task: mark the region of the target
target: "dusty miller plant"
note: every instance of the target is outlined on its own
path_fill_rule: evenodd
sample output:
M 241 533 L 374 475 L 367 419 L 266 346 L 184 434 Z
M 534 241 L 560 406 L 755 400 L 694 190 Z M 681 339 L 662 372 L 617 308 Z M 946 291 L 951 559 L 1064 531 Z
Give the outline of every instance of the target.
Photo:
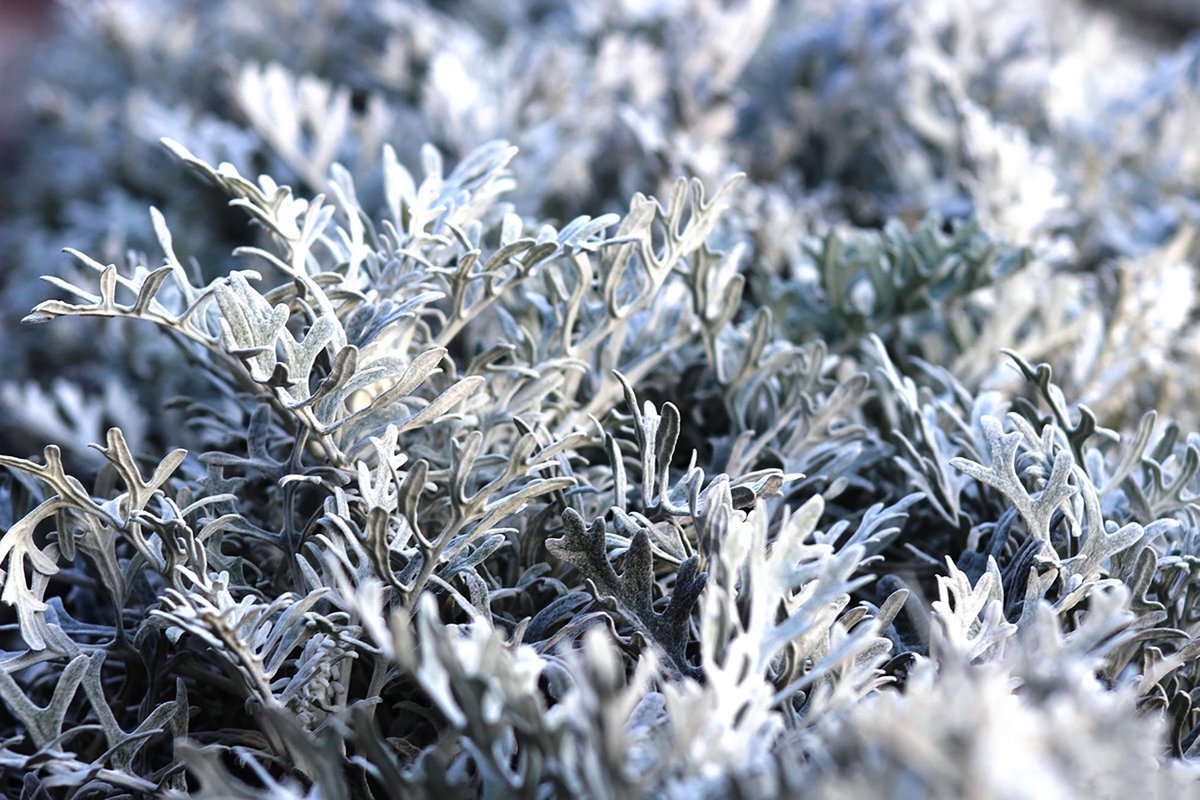
M 1161 55 L 1081 4 L 861 0 L 853 3 L 684 0 L 651 3 L 163 2 L 73 3 L 27 95 L 41 115 L 4 200 L 0 234 L 13 258 L 0 321 L 23 319 L 3 386 L 0 508 L 0 795 L 23 798 L 142 797 L 1081 797 L 1180 796 L 1196 779 L 1200 745 L 1200 441 L 1195 433 L 1193 286 L 1195 45 Z M 71 263 L 47 270 L 46 245 L 62 241 Z

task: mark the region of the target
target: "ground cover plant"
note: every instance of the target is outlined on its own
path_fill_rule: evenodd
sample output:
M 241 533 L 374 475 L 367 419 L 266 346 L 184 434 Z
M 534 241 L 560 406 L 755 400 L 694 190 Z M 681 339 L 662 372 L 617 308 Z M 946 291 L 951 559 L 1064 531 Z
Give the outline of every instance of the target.
M 1195 289 L 1200 43 L 1152 37 L 1089 5 L 1041 0 L 532 2 L 105 0 L 62 4 L 59 30 L 23 72 L 33 129 L 10 154 L 1 208 L 4 363 L 0 424 L 0 795 L 17 798 L 722 797 L 1186 797 L 1200 775 L 1200 360 Z

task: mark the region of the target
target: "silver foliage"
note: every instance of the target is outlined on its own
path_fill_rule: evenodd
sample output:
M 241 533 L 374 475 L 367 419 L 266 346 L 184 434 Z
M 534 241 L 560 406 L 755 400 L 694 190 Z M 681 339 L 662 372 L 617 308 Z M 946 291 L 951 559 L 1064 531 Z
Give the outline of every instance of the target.
M 41 116 L 5 194 L 0 239 L 12 262 L 0 310 L 11 358 L 1 387 L 0 532 L 0 794 L 16 797 L 791 797 L 1176 797 L 1190 789 L 1200 756 L 1200 455 L 1194 282 L 1199 51 L 1191 41 L 1168 53 L 1079 2 L 668 0 L 602 3 L 383 0 L 237 3 L 106 0 L 63 4 L 63 25 L 24 91 Z

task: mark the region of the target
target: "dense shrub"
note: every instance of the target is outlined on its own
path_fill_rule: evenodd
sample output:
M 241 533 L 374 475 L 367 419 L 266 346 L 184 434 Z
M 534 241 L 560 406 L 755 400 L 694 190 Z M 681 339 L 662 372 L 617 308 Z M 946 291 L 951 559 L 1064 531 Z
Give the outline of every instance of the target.
M 1165 52 L 1091 8 L 1063 0 L 524 2 L 108 0 L 68 4 L 24 91 L 38 115 L 3 197 L 5 384 L 1 491 L 0 794 L 24 798 L 190 794 L 200 797 L 1090 797 L 1179 796 L 1200 776 L 1200 467 L 1194 241 L 1200 185 L 1200 44 Z

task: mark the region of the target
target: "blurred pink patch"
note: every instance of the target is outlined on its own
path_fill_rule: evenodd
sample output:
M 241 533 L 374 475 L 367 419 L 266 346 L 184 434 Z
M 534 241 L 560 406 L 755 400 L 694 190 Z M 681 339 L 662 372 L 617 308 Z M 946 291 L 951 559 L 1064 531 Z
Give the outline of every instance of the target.
M 19 110 L 17 103 L 18 94 L 15 90 L 16 77 L 36 43 L 49 32 L 53 0 L 0 0 L 0 142 L 12 135 Z

